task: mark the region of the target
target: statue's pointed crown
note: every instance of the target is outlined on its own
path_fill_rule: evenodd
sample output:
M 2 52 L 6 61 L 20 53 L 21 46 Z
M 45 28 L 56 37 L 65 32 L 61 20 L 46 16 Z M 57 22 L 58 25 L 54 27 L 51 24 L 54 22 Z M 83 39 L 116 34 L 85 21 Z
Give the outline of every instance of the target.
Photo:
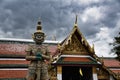
M 43 33 L 42 29 L 41 20 L 39 19 L 38 21 L 36 30 L 38 30 L 35 32 L 40 33 L 38 32 Z

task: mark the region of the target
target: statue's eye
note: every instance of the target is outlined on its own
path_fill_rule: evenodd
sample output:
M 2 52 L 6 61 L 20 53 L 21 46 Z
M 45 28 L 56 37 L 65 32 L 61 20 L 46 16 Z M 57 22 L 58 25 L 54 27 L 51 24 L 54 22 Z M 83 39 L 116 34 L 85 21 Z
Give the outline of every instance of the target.
M 39 35 L 35 37 L 37 38 L 38 39 L 42 38 L 43 37 Z
M 44 35 L 42 34 L 35 34 L 35 38 L 39 40 L 44 38 Z
M 41 36 L 39 35 L 36 37 L 41 38 Z

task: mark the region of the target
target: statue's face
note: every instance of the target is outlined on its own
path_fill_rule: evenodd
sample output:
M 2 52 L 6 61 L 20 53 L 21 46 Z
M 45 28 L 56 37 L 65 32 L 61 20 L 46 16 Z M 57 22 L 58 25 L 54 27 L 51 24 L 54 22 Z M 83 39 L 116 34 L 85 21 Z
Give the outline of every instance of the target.
M 34 33 L 34 41 L 39 44 L 42 44 L 40 43 L 44 42 L 44 37 L 45 39 L 44 33 Z

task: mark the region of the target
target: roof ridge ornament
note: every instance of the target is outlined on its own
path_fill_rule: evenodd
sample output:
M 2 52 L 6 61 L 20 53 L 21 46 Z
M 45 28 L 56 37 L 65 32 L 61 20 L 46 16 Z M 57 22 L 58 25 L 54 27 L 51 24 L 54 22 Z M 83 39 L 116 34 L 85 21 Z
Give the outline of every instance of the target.
M 78 15 L 76 15 L 76 17 L 74 25 L 75 27 L 79 25 L 77 23 L 78 19 L 77 21 Z
M 94 44 L 93 45 L 91 49 L 93 53 L 95 53 Z

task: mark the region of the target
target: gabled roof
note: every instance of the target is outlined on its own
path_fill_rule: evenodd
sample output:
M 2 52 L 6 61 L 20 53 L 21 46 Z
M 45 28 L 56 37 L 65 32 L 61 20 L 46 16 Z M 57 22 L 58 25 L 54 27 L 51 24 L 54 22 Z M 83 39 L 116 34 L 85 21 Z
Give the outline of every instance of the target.
M 83 66 L 90 65 L 88 66 L 95 65 L 99 65 L 97 64 L 102 65 L 98 63 L 96 59 L 97 56 L 94 54 L 94 46 L 92 49 L 91 47 L 88 43 L 84 36 L 83 35 L 80 31 L 80 29 L 78 27 L 77 21 L 77 17 L 76 15 L 76 20 L 73 28 L 68 37 L 63 40 L 59 46 L 58 44 L 58 47 L 60 50 L 61 55 L 60 56 L 57 60 L 57 61 L 52 64 L 55 65 L 71 65 L 75 64 L 74 65 Z M 85 57 L 80 57 L 83 56 Z M 65 55 L 67 56 L 64 56 Z M 75 57 L 76 56 L 78 57 Z
M 63 41 L 62 43 L 61 41 L 60 47 L 61 45 L 60 49 L 62 54 L 67 54 L 65 53 L 70 54 L 78 54 L 82 55 L 89 54 L 93 54 L 94 52 L 94 48 L 91 48 L 87 41 L 83 35 L 80 31 L 78 27 L 77 21 L 77 17 L 76 15 L 76 20 L 73 28 L 68 37 L 64 40 Z

